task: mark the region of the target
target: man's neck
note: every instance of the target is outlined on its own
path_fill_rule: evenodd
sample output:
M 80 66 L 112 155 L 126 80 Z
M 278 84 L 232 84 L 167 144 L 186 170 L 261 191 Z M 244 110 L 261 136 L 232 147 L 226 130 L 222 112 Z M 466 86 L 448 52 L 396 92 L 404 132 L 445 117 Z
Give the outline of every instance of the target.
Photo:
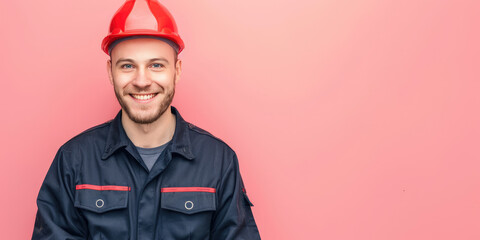
M 132 121 L 124 111 L 122 111 L 122 124 L 125 131 L 128 137 L 133 143 L 135 146 L 145 148 L 151 148 L 163 145 L 172 139 L 175 131 L 176 120 L 174 114 L 172 114 L 170 107 L 163 113 L 161 117 L 154 122 L 149 124 L 139 124 Z

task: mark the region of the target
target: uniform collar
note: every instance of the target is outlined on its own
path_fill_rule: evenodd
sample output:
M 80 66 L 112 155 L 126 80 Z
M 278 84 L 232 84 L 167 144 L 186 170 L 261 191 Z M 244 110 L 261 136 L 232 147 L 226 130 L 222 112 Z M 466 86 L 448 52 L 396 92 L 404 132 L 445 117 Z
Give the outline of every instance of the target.
M 181 116 L 177 109 L 172 106 L 170 111 L 175 115 L 176 123 L 174 135 L 171 141 L 170 148 L 171 154 L 176 153 L 182 156 L 186 159 L 191 160 L 195 158 L 192 152 L 190 139 L 189 134 L 189 128 L 190 124 L 185 121 Z M 104 160 L 111 156 L 115 151 L 128 146 L 135 147 L 131 141 L 126 134 L 121 122 L 121 115 L 122 111 L 120 110 L 116 116 L 111 122 L 104 151 L 102 158 Z

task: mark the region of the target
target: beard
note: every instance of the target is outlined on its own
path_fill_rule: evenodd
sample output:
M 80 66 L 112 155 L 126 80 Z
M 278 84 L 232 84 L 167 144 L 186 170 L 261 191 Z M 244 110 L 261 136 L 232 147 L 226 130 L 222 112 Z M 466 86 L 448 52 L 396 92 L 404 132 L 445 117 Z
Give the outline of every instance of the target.
M 147 107 L 141 107 L 140 111 L 134 112 L 131 108 L 123 99 L 125 97 L 130 97 L 128 93 L 123 95 L 116 89 L 114 89 L 115 94 L 117 99 L 123 110 L 132 121 L 138 124 L 150 124 L 154 122 L 160 118 L 170 106 L 172 102 L 175 92 L 175 84 L 171 90 L 167 90 L 163 89 L 163 91 L 159 93 L 154 97 L 159 97 L 158 94 L 163 94 L 164 98 L 158 106 L 152 106 L 155 108 L 149 112 Z

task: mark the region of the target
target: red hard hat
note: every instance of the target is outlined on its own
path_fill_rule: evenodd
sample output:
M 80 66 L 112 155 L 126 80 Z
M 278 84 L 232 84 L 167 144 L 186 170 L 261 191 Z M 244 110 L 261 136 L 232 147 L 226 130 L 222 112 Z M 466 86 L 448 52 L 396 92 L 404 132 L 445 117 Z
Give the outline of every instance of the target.
M 126 0 L 126 2 L 120 7 L 112 18 L 109 30 L 109 34 L 103 39 L 101 47 L 104 52 L 108 54 L 109 47 L 114 41 L 125 37 L 143 35 L 154 36 L 169 39 L 178 45 L 178 54 L 184 49 L 184 44 L 178 33 L 176 24 L 170 12 L 161 4 L 156 0 Z

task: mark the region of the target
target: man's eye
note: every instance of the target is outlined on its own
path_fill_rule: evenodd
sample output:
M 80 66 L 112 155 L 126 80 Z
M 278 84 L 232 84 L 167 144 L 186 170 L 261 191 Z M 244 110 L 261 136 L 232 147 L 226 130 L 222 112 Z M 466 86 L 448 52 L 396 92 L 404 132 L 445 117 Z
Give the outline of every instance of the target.
M 163 67 L 163 65 L 158 63 L 153 63 L 151 66 L 154 68 L 159 68 Z
M 133 65 L 131 64 L 125 64 L 121 66 L 122 68 L 127 69 L 133 68 Z

